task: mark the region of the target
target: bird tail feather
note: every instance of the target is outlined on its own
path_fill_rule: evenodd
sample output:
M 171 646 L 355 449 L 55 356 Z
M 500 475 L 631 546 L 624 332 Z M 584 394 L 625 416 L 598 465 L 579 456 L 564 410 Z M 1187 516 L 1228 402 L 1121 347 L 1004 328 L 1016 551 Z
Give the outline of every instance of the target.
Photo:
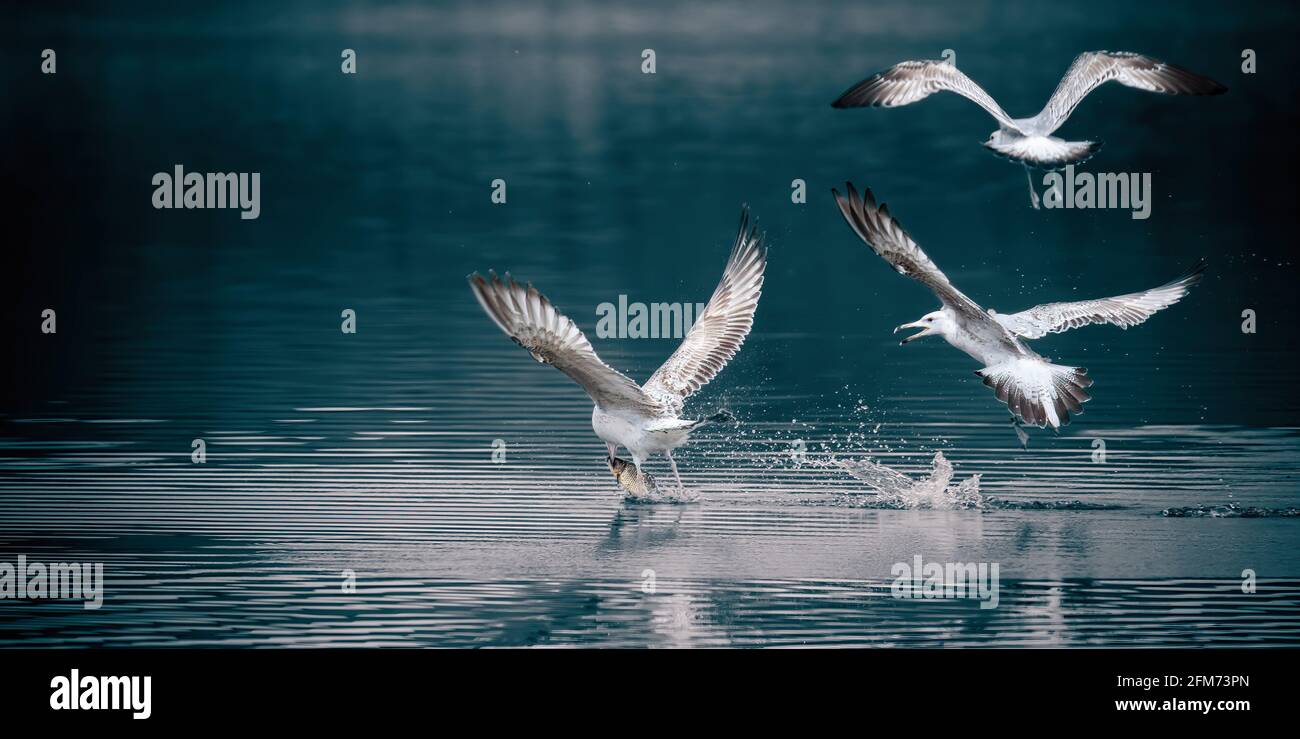
M 1052 364 L 1040 358 L 1018 358 L 980 369 L 976 373 L 1022 422 L 1042 428 L 1051 426 L 1054 430 L 1070 423 L 1070 413 L 1082 414 L 1082 404 L 1091 399 L 1085 389 L 1092 385 L 1086 369 Z
M 1102 146 L 1102 142 L 1084 141 L 1066 141 L 1049 136 L 1028 136 L 997 143 L 991 141 L 983 143 L 985 147 L 998 156 L 1034 167 L 1047 170 L 1061 169 L 1070 164 L 1081 164 L 1094 156 Z

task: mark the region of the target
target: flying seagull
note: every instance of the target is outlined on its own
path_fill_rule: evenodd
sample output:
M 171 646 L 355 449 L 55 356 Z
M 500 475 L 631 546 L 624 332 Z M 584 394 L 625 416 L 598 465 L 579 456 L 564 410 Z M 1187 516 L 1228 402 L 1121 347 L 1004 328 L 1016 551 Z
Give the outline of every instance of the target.
M 897 271 L 925 285 L 939 298 L 942 308 L 894 330 L 920 329 L 919 333 L 901 340 L 901 345 L 935 333 L 984 365 L 976 373 L 1010 409 L 1014 420 L 1055 430 L 1070 422 L 1070 413 L 1082 413 L 1082 404 L 1091 398 L 1084 390 L 1093 384 L 1084 368 L 1057 365 L 1031 350 L 1025 341 L 1090 324 L 1111 324 L 1126 329 L 1144 322 L 1155 313 L 1177 302 L 1200 280 L 1206 264 L 1203 259 L 1188 273 L 1162 286 L 1145 291 L 1101 299 L 1043 304 L 1018 313 L 1004 314 L 984 309 L 958 290 L 894 219 L 885 205 L 878 206 L 869 188 L 860 198 L 852 183 L 846 183 L 847 196 L 832 190 L 843 217 L 858 236 Z
M 715 377 L 740 348 L 751 329 L 764 278 L 767 250 L 745 207 L 742 213 L 737 237 L 717 288 L 677 349 L 643 386 L 602 362 L 581 330 L 531 285 L 518 285 L 507 272 L 503 281 L 490 271 L 487 279 L 474 272 L 468 279 L 477 300 L 497 326 L 541 363 L 552 365 L 578 383 L 593 400 L 592 427 L 606 444 L 609 457 L 615 460 L 619 446 L 629 450 L 639 475 L 644 475 L 644 461 L 655 452 L 667 455 L 680 490 L 681 482 L 672 451 L 687 441 L 691 432 L 706 422 L 732 420 L 726 411 L 706 418 L 690 419 L 682 417 L 685 399 Z
M 1171 64 L 1132 52 L 1093 51 L 1080 54 L 1074 61 L 1043 109 L 1034 117 L 1012 119 L 993 98 L 948 60 L 925 60 L 901 62 L 853 86 L 832 103 L 834 108 L 873 107 L 895 107 L 913 103 L 940 91 L 954 92 L 976 103 L 994 118 L 1000 127 L 982 144 L 994 153 L 1025 165 L 1033 208 L 1040 208 L 1039 198 L 1034 188 L 1030 167 L 1052 170 L 1086 161 L 1100 149 L 1102 143 L 1090 141 L 1069 141 L 1050 135 L 1062 126 L 1082 99 L 1099 86 L 1113 80 L 1126 86 L 1157 93 L 1187 95 L 1219 95 L 1228 89 L 1211 79 Z

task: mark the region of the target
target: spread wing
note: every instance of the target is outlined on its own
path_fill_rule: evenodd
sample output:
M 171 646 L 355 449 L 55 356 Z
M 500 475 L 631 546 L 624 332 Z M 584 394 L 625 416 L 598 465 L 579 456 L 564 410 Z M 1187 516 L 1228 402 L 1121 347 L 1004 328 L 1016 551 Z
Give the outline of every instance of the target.
M 859 83 L 842 94 L 831 106 L 838 108 L 863 107 L 867 106 L 894 107 L 913 103 L 940 91 L 954 92 L 976 103 L 992 116 L 1002 128 L 1020 131 L 1010 116 L 979 86 L 952 64 L 944 60 L 920 60 L 901 62 Z
M 1062 125 L 1082 99 L 1099 86 L 1112 80 L 1133 88 L 1164 94 L 1197 95 L 1215 95 L 1225 93 L 1227 88 L 1209 78 L 1192 72 L 1184 68 L 1132 52 L 1095 51 L 1082 53 L 1074 61 L 1043 110 L 1036 118 L 1047 125 L 1047 133 L 1054 131 Z
M 579 384 L 597 405 L 607 410 L 630 409 L 653 415 L 661 414 L 662 406 L 644 393 L 634 381 L 603 363 L 594 351 L 589 341 L 573 321 L 562 314 L 531 285 L 518 285 L 507 273 L 504 282 L 491 271 L 486 279 L 476 273 L 469 276 L 469 283 L 478 301 L 490 318 L 514 341 L 525 348 L 538 362 L 554 366 Z
M 995 314 L 994 318 L 1009 330 L 1025 338 L 1036 339 L 1050 333 L 1057 333 L 1089 324 L 1111 324 L 1126 329 L 1144 322 L 1155 313 L 1174 304 L 1187 294 L 1190 288 L 1202 279 L 1206 264 L 1203 259 L 1186 274 L 1164 285 L 1145 291 L 1102 299 L 1044 304 L 1015 314 Z
M 987 323 L 991 320 L 981 307 L 955 288 L 946 276 L 912 239 L 889 212 L 886 205 L 877 205 L 870 189 L 866 189 L 860 198 L 852 183 L 846 183 L 847 196 L 832 190 L 842 215 L 857 235 L 876 253 L 903 275 L 911 277 L 929 288 L 943 304 L 970 320 Z
M 719 283 L 703 312 L 699 315 L 679 347 L 645 384 L 645 391 L 651 396 L 666 403 L 679 414 L 687 396 L 709 382 L 737 352 L 751 329 L 764 278 L 767 252 L 757 228 L 750 225 L 749 213 L 746 207 L 742 212 L 738 234 Z

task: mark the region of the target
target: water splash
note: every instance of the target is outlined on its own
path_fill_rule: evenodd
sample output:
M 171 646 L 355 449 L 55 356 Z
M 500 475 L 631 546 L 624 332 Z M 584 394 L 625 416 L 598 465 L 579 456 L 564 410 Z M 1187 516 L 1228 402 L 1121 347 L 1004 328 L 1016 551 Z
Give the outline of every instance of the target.
M 1230 503 L 1223 505 L 1204 505 L 1188 507 L 1176 507 L 1164 509 L 1161 514 L 1166 517 L 1209 518 L 1259 518 L 1300 517 L 1300 509 L 1295 508 L 1275 509 L 1251 506 L 1243 507 L 1235 503 Z
M 837 465 L 876 491 L 875 506 L 911 509 L 923 508 L 928 509 L 949 510 L 983 508 L 985 501 L 979 490 L 980 475 L 976 474 L 955 485 L 950 485 L 953 475 L 953 466 L 941 452 L 935 452 L 931 473 L 926 478 L 915 480 L 900 472 L 869 460 L 835 460 Z
M 1048 510 L 1052 511 L 1115 510 L 1122 510 L 1130 507 L 1122 504 L 1096 503 L 1085 502 L 1077 499 L 1063 500 L 1031 500 L 1025 501 L 1000 499 L 986 496 L 984 503 L 984 509 L 1013 510 Z
M 656 487 L 638 494 L 629 492 L 625 495 L 624 502 L 628 504 L 640 505 L 651 504 L 686 504 L 698 501 L 700 497 L 699 493 L 691 490 L 668 487 Z
M 896 470 L 868 460 L 833 460 L 835 464 L 872 488 L 877 495 L 865 499 L 860 495 L 842 496 L 832 504 L 866 508 L 954 510 L 1106 510 L 1123 509 L 1122 505 L 1083 502 L 1079 500 L 1008 500 L 983 495 L 980 490 L 981 475 L 975 474 L 955 485 L 950 484 L 954 473 L 953 466 L 941 452 L 935 452 L 930 474 L 922 479 L 914 479 Z

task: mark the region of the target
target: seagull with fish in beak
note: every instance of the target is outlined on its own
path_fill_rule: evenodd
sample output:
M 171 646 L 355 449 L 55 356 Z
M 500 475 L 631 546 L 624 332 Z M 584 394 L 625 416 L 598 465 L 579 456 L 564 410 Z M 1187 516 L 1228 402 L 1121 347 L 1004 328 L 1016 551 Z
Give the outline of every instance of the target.
M 679 490 L 683 489 L 672 451 L 687 442 L 693 431 L 708 423 L 735 422 L 735 417 L 725 410 L 703 417 L 684 417 L 686 399 L 714 378 L 737 353 L 751 330 L 764 279 L 768 250 L 746 207 L 742 211 L 739 228 L 723 273 L 710 299 L 675 351 L 643 385 L 603 363 L 582 331 L 531 284 L 517 284 L 507 272 L 504 280 L 490 272 L 487 278 L 475 273 L 467 277 L 474 295 L 492 322 L 539 363 L 555 367 L 576 382 L 593 401 L 592 430 L 606 445 L 608 458 L 614 458 L 621 446 L 632 454 L 631 472 L 645 479 L 644 464 L 653 453 L 666 455 Z

